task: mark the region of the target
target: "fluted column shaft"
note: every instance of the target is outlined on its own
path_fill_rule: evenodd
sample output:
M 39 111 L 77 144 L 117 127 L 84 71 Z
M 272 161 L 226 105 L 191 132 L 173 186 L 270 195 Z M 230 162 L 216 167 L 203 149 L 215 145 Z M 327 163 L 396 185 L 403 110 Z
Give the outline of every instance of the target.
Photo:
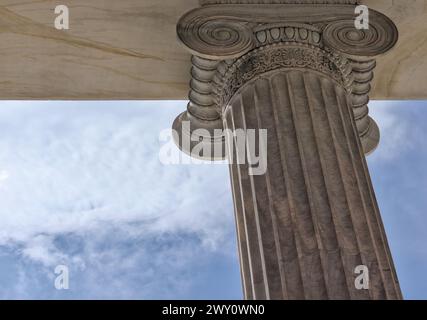
M 223 118 L 226 129 L 267 129 L 267 171 L 265 175 L 249 175 L 249 164 L 230 164 L 237 224 L 239 249 L 245 297 L 249 299 L 401 299 L 401 294 L 363 152 L 349 96 L 342 86 L 326 76 L 311 70 L 282 70 L 267 73 L 245 84 L 233 97 L 225 108 Z M 358 290 L 355 285 L 355 268 L 361 264 L 369 268 L 369 290 Z M 234 143 L 234 160 L 243 150 L 239 150 L 239 144 Z

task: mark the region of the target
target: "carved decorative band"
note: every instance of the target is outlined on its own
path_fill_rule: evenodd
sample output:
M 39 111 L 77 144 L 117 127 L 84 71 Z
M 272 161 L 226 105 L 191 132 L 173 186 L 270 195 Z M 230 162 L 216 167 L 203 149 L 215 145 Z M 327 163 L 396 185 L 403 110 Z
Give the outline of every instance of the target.
M 298 23 L 283 23 L 279 24 L 272 24 L 262 25 L 254 29 L 254 33 L 257 40 L 256 47 L 264 46 L 264 45 L 282 42 L 295 42 L 309 44 L 314 46 L 323 47 L 321 31 L 319 28 L 310 25 Z
M 352 82 L 349 76 L 352 70 L 348 60 L 314 46 L 284 42 L 279 44 L 268 45 L 252 51 L 238 60 L 228 68 L 225 74 L 218 73 L 214 79 L 215 87 L 214 92 L 216 99 L 218 105 L 224 107 L 232 97 L 243 85 L 257 76 L 275 70 L 287 68 L 293 68 L 310 69 L 324 74 L 342 85 L 349 90 Z

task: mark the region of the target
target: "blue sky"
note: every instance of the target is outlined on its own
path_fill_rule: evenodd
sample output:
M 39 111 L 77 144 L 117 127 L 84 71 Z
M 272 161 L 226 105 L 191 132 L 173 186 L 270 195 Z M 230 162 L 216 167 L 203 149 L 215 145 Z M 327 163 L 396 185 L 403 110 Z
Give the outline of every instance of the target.
M 165 144 L 159 140 L 159 132 L 169 128 L 175 117 L 186 108 L 186 101 L 172 102 L 2 102 L 0 116 L 0 299 L 242 299 L 235 235 L 234 220 L 228 169 L 225 165 L 163 165 L 159 159 L 159 150 Z M 382 139 L 380 147 L 368 160 L 403 291 L 407 299 L 427 299 L 427 197 L 427 153 L 426 142 L 427 102 L 372 102 L 371 113 L 381 127 Z M 54 286 L 54 268 L 62 263 L 70 268 L 70 290 L 57 291 Z

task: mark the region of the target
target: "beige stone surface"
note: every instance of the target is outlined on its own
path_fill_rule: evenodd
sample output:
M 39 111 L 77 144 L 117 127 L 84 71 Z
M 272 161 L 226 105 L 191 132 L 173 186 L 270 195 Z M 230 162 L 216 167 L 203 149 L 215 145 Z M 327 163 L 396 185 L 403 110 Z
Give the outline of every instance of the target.
M 187 10 L 197 5 L 197 0 L 177 0 L 169 1 L 147 0 L 70 0 L 66 1 L 12 0 L 1 0 L 0 8 L 0 99 L 163 99 L 186 98 L 188 91 L 189 55 L 177 44 L 175 28 L 178 18 Z M 70 30 L 60 31 L 54 28 L 55 6 L 60 4 L 67 4 L 70 10 Z
M 372 96 L 373 99 L 427 99 L 427 0 L 364 0 L 362 2 L 379 11 L 383 12 L 395 22 L 399 30 L 399 41 L 395 49 L 383 56 L 377 58 L 378 64 L 375 74 L 374 86 Z
M 188 94 L 189 70 L 191 66 L 190 57 L 176 40 L 176 23 L 182 14 L 198 5 L 198 0 L 177 0 L 169 1 L 147 0 L 79 0 L 57 1 L 23 0 L 1 0 L 0 8 L 0 99 L 186 99 Z M 372 99 L 427 99 L 427 0 L 365 0 L 364 3 L 389 15 L 398 25 L 401 35 L 398 45 L 394 51 L 379 59 Z M 70 7 L 70 31 L 59 31 L 54 28 L 54 7 L 64 3 Z

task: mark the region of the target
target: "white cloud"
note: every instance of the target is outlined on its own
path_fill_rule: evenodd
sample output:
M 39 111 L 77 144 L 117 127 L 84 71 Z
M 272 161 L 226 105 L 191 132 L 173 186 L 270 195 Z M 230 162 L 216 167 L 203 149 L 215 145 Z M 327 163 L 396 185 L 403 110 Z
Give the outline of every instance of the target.
M 412 134 L 412 129 L 409 123 L 402 120 L 399 114 L 401 103 L 397 102 L 379 101 L 374 101 L 370 103 L 370 115 L 377 123 L 380 129 L 381 135 L 381 140 L 378 148 L 371 157 L 373 161 L 389 161 L 395 159 L 403 152 L 412 146 L 412 142 L 411 138 Z
M 227 166 L 165 166 L 160 163 L 158 156 L 160 145 L 158 138 L 160 131 L 170 126 L 174 117 L 185 108 L 185 103 L 152 103 L 150 108 L 142 102 L 104 103 L 31 103 L 9 102 L 2 106 L 0 113 L 0 126 L 3 130 L 0 139 L 0 246 L 15 248 L 24 259 L 40 263 L 49 268 L 65 261 L 82 270 L 89 265 L 103 264 L 98 268 L 125 270 L 150 258 L 160 259 L 161 255 L 152 254 L 147 256 L 146 248 L 132 248 L 131 243 L 145 244 L 160 239 L 172 239 L 174 234 L 179 241 L 180 234 L 195 237 L 205 251 L 228 250 L 234 254 L 234 249 L 230 243 L 233 216 Z M 188 265 L 188 257 L 199 249 L 194 247 L 194 241 L 174 247 L 173 240 L 170 248 L 181 248 L 169 262 L 145 262 L 147 268 L 167 266 L 171 262 L 180 270 L 179 264 Z M 128 243 L 122 251 L 106 247 L 110 241 L 114 245 Z M 61 243 L 60 239 L 75 234 L 76 243 Z M 173 249 L 161 248 L 157 251 L 172 253 Z
M 5 171 L 0 171 L 0 183 L 3 181 L 7 180 L 9 176 L 9 174 Z

